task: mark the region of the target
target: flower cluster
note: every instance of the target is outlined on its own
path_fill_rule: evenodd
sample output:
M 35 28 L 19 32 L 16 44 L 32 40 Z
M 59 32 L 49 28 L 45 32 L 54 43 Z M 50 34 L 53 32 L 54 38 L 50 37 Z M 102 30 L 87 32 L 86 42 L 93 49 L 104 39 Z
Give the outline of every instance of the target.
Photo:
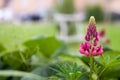
M 103 51 L 103 47 L 101 46 L 97 46 L 99 41 L 98 35 L 99 36 L 97 31 L 96 28 L 95 18 L 92 16 L 90 18 L 90 23 L 89 21 L 87 32 L 85 38 L 86 41 L 82 43 L 81 42 L 80 49 L 79 50 L 81 54 L 83 54 L 87 56 L 93 56 L 102 55 Z

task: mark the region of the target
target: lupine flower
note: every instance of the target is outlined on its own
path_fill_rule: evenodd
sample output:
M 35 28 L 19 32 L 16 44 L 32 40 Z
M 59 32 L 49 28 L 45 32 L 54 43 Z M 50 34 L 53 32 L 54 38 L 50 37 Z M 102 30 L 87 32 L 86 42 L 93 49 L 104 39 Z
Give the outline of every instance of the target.
M 111 43 L 110 42 L 110 41 L 106 36 L 106 30 L 104 28 L 100 30 L 102 31 L 99 32 L 99 34 L 101 41 L 107 44 Z
M 99 33 L 100 38 L 101 37 L 105 37 L 106 32 L 105 29 L 102 29 Z
M 106 39 L 106 43 L 109 44 L 110 42 L 110 40 L 108 39 Z
M 86 41 L 82 43 L 81 44 L 79 50 L 80 53 L 85 55 L 88 56 L 93 56 L 102 55 L 103 51 L 103 47 L 102 46 L 98 46 L 99 38 L 98 32 L 97 32 L 96 28 L 96 24 L 95 19 L 92 15 L 90 18 L 90 20 L 88 26 L 86 36 L 85 34 L 85 39 Z

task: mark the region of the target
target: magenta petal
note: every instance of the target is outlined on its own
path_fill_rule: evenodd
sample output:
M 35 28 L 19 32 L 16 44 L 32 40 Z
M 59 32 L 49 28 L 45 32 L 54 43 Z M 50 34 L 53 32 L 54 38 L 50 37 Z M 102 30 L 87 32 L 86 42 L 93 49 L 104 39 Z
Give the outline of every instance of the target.
M 89 53 L 86 49 L 85 54 L 87 56 L 89 56 Z
M 93 56 L 96 56 L 97 54 L 96 50 L 93 50 L 92 53 Z
M 90 37 L 87 35 L 86 34 L 85 39 L 86 41 L 90 41 Z
M 83 44 L 82 42 L 81 47 L 84 49 L 86 47 L 84 42 Z
M 103 50 L 99 50 L 101 51 L 97 52 L 100 56 L 101 55 L 103 54 Z
M 83 48 L 80 48 L 79 51 L 81 54 L 84 54 L 85 52 Z
M 95 40 L 94 42 L 94 46 L 97 46 L 98 42 L 98 40 Z
M 97 53 L 100 55 L 102 55 L 103 51 L 103 47 L 102 46 L 98 46 L 100 47 L 97 47 Z
M 86 42 L 86 46 L 88 50 L 89 48 L 90 50 L 91 46 L 90 42 Z

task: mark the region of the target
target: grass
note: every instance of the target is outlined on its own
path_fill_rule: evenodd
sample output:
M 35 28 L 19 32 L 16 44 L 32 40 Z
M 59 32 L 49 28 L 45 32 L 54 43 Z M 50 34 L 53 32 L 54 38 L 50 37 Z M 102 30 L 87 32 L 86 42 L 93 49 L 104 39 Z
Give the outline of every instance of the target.
M 0 43 L 4 45 L 7 50 L 10 51 L 17 49 L 15 48 L 20 48 L 22 43 L 25 41 L 30 39 L 36 36 L 43 36 L 41 35 L 48 36 L 56 36 L 57 31 L 56 26 L 54 23 L 31 23 L 29 24 L 21 24 L 17 25 L 11 24 L 0 24 Z M 105 28 L 106 30 L 106 36 L 110 39 L 111 43 L 110 43 L 109 47 L 115 50 L 119 50 L 120 52 L 120 36 L 119 38 L 120 32 L 120 25 L 114 24 L 99 23 L 97 26 L 98 30 L 103 29 L 101 28 Z M 80 42 L 78 43 L 73 43 L 69 44 L 69 47 L 73 50 L 78 52 L 78 50 Z M 88 25 L 84 24 L 85 28 L 84 26 L 84 34 L 86 30 L 86 26 Z
M 17 25 L 11 24 L 0 24 L 0 43 L 4 45 L 5 48 L 9 51 L 15 50 L 16 48 L 20 48 L 22 43 L 25 41 L 34 37 L 41 36 L 41 35 L 48 36 L 54 36 L 56 33 L 56 29 L 55 24 L 48 23 L 38 24 L 40 23 L 36 23 L 32 24 L 34 23 L 31 23 L 27 24 L 21 24 Z
M 109 47 L 115 50 L 119 50 L 120 52 L 120 25 L 118 24 L 107 24 L 103 25 L 102 24 L 98 25 L 102 27 L 99 28 L 105 28 L 106 30 L 106 37 L 108 37 L 109 38 L 111 43 L 110 43 Z

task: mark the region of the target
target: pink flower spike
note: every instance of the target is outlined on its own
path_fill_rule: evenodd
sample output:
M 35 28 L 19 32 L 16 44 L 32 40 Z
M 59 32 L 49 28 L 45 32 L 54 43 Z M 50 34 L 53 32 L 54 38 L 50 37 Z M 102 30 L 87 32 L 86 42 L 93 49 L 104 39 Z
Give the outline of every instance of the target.
M 87 32 L 85 38 L 86 41 L 89 41 L 95 39 L 93 38 L 98 39 L 98 33 L 96 29 L 96 26 L 95 19 L 92 15 L 90 18 L 90 23 L 89 21 Z
M 87 30 L 85 37 L 85 39 L 86 41 L 82 43 L 81 44 L 79 50 L 80 53 L 85 55 L 86 56 L 93 56 L 102 55 L 103 53 L 103 47 L 102 46 L 98 46 L 99 39 L 99 35 L 97 31 L 96 24 L 94 16 L 91 16 L 89 22 Z M 89 51 L 93 50 L 92 51 L 92 52 Z

